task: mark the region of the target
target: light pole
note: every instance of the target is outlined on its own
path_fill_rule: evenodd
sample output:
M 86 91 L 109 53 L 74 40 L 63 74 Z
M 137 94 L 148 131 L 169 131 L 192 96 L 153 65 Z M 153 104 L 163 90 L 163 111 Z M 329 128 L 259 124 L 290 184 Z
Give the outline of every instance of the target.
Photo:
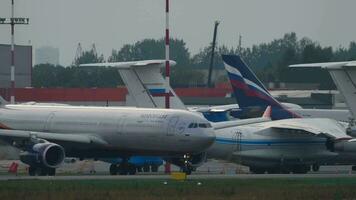
M 10 100 L 11 104 L 14 104 L 15 102 L 15 44 L 14 31 L 15 25 L 28 25 L 29 23 L 29 18 L 25 18 L 19 17 L 15 18 L 14 15 L 14 0 L 11 0 L 11 18 L 0 18 L 0 25 L 2 24 L 6 24 L 11 25 L 11 73 L 10 77 L 11 76 L 10 80 L 11 80 Z

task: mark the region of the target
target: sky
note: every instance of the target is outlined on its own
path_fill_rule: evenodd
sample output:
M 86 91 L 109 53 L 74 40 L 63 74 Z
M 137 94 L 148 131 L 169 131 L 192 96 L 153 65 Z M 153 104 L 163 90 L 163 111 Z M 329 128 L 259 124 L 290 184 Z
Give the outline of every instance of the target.
M 237 47 L 240 33 L 242 37 L 242 46 L 247 47 L 264 42 L 269 42 L 274 39 L 282 37 L 285 33 L 296 32 L 298 37 L 309 37 L 324 46 L 347 47 L 350 41 L 356 41 L 356 30 L 354 12 L 356 5 L 356 0 L 220 0 L 170 0 L 170 29 L 171 37 L 185 40 L 190 53 L 194 54 L 209 44 L 212 40 L 214 21 L 220 20 L 217 41 L 219 45 L 225 44 L 229 47 Z M 130 44 L 146 38 L 152 38 L 156 39 L 164 37 L 165 21 L 165 0 L 19 0 L 15 0 L 15 17 L 30 17 L 30 25 L 18 25 L 15 29 L 15 42 L 22 45 L 31 44 L 34 49 L 43 46 L 52 46 L 60 49 L 60 64 L 69 65 L 75 56 L 78 43 L 81 43 L 83 49 L 88 50 L 95 43 L 97 51 L 107 57 L 111 54 L 112 49 L 119 49 L 125 44 Z M 0 17 L 10 17 L 11 9 L 11 0 L 0 0 Z M 10 43 L 10 27 L 6 25 L 0 25 L 0 43 Z

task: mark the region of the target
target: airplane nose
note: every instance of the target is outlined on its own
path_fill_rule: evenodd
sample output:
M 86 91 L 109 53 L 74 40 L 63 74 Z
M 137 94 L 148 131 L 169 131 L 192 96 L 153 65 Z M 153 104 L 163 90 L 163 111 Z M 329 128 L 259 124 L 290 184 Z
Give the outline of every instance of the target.
M 209 128 L 210 129 L 204 129 L 202 136 L 202 146 L 206 146 L 204 147 L 207 148 L 211 146 L 214 142 L 216 137 L 214 130 Z

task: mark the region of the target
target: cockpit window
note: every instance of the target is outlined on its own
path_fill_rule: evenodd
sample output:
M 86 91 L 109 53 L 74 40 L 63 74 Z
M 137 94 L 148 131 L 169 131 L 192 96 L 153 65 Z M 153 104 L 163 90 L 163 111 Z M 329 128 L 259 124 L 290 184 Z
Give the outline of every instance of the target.
M 205 123 L 200 123 L 199 126 L 201 128 L 207 128 Z
M 202 128 L 211 128 L 212 127 L 210 123 L 198 123 L 200 124 L 196 123 L 193 123 L 189 124 L 188 128 L 199 128 L 197 127 Z
M 189 124 L 188 128 L 197 128 L 198 126 L 198 124 L 196 123 L 192 123 L 190 124 Z
M 209 123 L 200 123 L 199 126 L 201 128 L 211 128 L 211 124 Z

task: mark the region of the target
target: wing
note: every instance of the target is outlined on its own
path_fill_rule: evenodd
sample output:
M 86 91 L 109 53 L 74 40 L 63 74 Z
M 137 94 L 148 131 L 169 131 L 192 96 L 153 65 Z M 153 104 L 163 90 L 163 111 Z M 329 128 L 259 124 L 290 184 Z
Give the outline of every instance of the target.
M 153 66 L 164 67 L 165 65 L 165 60 L 141 60 L 143 61 L 139 61 L 121 62 L 117 62 L 99 63 L 81 64 L 80 66 L 86 67 L 87 66 L 94 66 L 111 67 L 124 69 L 128 69 L 134 67 L 140 67 Z M 173 66 L 177 63 L 176 62 L 171 60 L 170 61 L 170 65 Z
M 239 126 L 254 124 L 266 122 L 271 121 L 271 119 L 269 118 L 263 117 L 259 117 L 261 118 L 254 118 L 239 120 L 227 121 L 221 122 L 211 123 L 214 130 L 224 129 L 227 128 Z
M 328 68 L 332 69 L 333 68 L 350 67 L 355 67 L 356 65 L 356 61 L 346 61 L 344 62 L 333 62 L 319 63 L 301 64 L 290 65 L 289 67 L 315 67 L 324 68 Z
M 33 138 L 45 139 L 45 140 L 61 145 L 66 148 L 74 147 L 79 148 L 105 147 L 110 145 L 102 139 L 98 137 L 92 135 L 76 134 L 62 134 L 58 133 L 36 132 L 31 131 L 13 130 L 0 130 L 0 139 L 10 144 L 15 144 L 13 143 L 20 144 L 25 143 Z
M 239 108 L 238 104 L 231 104 L 227 105 L 214 106 L 204 107 L 195 107 L 187 108 L 191 111 L 204 112 L 225 112 L 229 111 L 238 110 Z
M 352 138 L 347 135 L 344 127 L 336 121 L 331 119 L 317 118 L 304 118 L 300 119 L 289 119 L 270 122 L 265 128 L 271 128 L 283 133 L 292 133 L 307 134 L 319 136 L 324 136 L 335 139 L 341 139 Z

